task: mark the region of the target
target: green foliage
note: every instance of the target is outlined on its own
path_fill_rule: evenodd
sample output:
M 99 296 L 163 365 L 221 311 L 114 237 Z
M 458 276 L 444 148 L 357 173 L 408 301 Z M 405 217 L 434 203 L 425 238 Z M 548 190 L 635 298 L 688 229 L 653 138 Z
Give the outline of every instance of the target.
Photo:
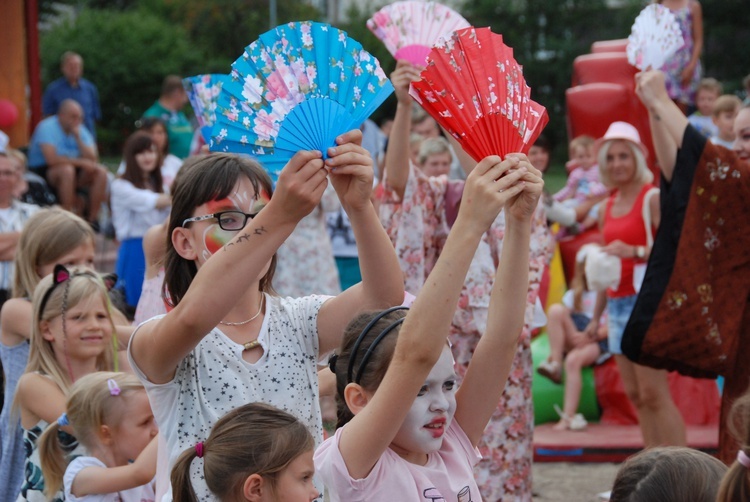
M 99 142 L 104 154 L 119 154 L 123 140 L 134 128 L 134 122 L 158 97 L 163 77 L 168 74 L 193 75 L 201 68 L 205 59 L 188 38 L 183 29 L 144 11 L 128 11 L 124 12 L 88 9 L 83 9 L 74 21 L 61 24 L 42 34 L 41 43 L 41 55 L 44 84 L 60 76 L 58 59 L 65 50 L 72 50 L 81 54 L 85 61 L 84 76 L 95 83 L 99 89 L 103 119 L 98 130 Z
M 702 60 L 704 68 L 704 74 L 719 79 L 724 85 L 725 92 L 736 92 L 742 89 L 742 78 L 750 72 L 750 66 L 747 54 L 747 49 L 750 45 L 750 25 L 747 21 L 748 17 L 748 4 L 746 0 L 701 0 L 704 20 L 704 48 Z
M 222 67 L 221 73 L 229 73 L 231 63 L 243 54 L 244 48 L 265 32 L 272 28 L 269 24 L 269 0 L 140 0 L 141 8 L 155 13 L 183 27 L 192 41 Z M 299 1 L 277 0 L 277 23 L 281 24 L 292 21 L 319 20 L 320 12 L 306 2 Z M 199 73 L 209 72 L 207 68 Z

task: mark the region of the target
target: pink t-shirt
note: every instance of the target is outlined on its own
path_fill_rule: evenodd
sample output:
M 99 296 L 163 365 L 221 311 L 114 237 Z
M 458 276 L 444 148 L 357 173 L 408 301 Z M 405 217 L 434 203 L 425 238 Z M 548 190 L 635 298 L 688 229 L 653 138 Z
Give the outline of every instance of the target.
M 482 458 L 477 449 L 473 447 L 462 429 L 454 420 L 447 430 L 440 450 L 429 455 L 425 466 L 409 463 L 388 447 L 367 477 L 363 479 L 351 479 L 338 446 L 342 429 L 338 429 L 333 437 L 326 440 L 317 450 L 314 457 L 316 471 L 324 483 L 331 502 L 376 502 L 381 501 L 418 502 L 456 501 L 461 502 L 480 501 L 481 497 L 473 473 L 473 466 Z

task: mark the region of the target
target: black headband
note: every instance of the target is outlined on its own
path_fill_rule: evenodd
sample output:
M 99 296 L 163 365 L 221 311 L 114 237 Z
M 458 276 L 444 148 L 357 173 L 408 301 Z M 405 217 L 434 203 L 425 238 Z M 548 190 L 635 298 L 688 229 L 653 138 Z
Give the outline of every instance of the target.
M 381 312 L 374 317 L 365 327 L 359 335 L 352 349 L 348 363 L 347 374 L 347 384 L 352 382 L 359 383 L 362 372 L 373 351 L 376 346 L 382 339 L 386 335 L 396 327 L 403 322 L 404 318 L 399 319 L 390 325 L 382 332 L 378 336 L 369 347 L 359 366 L 356 381 L 353 378 L 353 372 L 354 362 L 360 346 L 364 338 L 374 325 L 384 317 L 392 312 L 400 310 L 408 310 L 408 307 L 402 306 L 396 306 Z

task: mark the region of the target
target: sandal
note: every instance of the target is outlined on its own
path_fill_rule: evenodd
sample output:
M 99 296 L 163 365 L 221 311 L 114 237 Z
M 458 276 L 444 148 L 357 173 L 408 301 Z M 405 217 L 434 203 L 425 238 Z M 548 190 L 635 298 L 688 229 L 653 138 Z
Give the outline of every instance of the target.
M 554 404 L 554 408 L 560 417 L 561 421 L 565 422 L 567 430 L 576 431 L 582 431 L 586 429 L 588 425 L 588 423 L 581 413 L 577 413 L 571 417 L 564 413 L 557 404 Z
M 547 378 L 556 384 L 562 384 L 562 371 L 560 363 L 548 360 L 544 360 L 537 368 L 537 372 L 544 377 Z

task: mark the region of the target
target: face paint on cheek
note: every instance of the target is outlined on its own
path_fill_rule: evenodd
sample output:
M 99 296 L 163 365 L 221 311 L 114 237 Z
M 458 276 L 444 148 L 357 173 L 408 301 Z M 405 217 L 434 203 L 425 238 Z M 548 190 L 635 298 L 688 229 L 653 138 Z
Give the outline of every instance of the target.
M 209 257 L 218 251 L 229 242 L 236 234 L 236 232 L 223 231 L 218 224 L 212 224 L 206 228 L 203 234 L 203 241 L 205 248 L 205 252 L 207 252 Z

